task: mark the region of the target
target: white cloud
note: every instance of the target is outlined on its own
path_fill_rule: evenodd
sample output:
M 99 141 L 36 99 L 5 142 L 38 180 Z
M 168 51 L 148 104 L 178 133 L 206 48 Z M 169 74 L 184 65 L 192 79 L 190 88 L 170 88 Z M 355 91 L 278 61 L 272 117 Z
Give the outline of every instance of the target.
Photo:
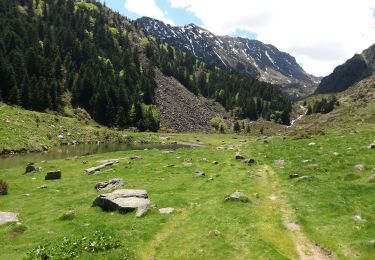
M 234 31 L 238 28 L 247 30 L 257 34 L 257 39 L 266 43 L 271 43 L 281 50 L 286 51 L 295 57 L 307 72 L 320 76 L 329 74 L 337 66 L 355 54 L 375 43 L 375 23 L 374 16 L 375 0 L 271 0 L 169 0 L 173 8 L 184 8 L 190 11 L 203 21 L 205 27 L 216 34 L 226 35 Z
M 174 22 L 166 17 L 166 13 L 163 12 L 157 5 L 155 1 L 156 0 L 126 0 L 125 3 L 125 8 L 130 12 L 136 14 L 140 16 L 146 16 L 161 20 L 169 24 L 174 25 Z

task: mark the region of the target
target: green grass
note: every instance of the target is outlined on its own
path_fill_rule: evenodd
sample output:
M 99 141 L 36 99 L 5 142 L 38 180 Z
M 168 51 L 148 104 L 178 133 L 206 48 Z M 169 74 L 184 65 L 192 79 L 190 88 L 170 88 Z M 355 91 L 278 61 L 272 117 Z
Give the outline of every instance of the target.
M 159 138 L 152 138 L 156 136 L 145 133 L 126 133 L 122 131 L 118 131 L 101 126 L 86 118 L 82 118 L 82 116 L 68 117 L 46 113 L 33 112 L 16 107 L 0 103 L 0 154 L 12 151 L 18 152 L 37 151 L 43 151 L 42 145 L 51 147 L 71 143 L 74 141 L 81 143 L 95 143 L 99 140 L 101 143 L 128 142 L 142 142 L 147 139 L 150 142 L 160 142 Z
M 30 249 L 45 243 L 60 244 L 63 237 L 78 238 L 91 234 L 96 230 L 103 231 L 121 241 L 122 247 L 96 254 L 85 253 L 79 257 L 85 259 L 120 259 L 132 252 L 137 259 L 146 259 L 151 256 L 161 259 L 298 259 L 297 236 L 283 224 L 288 220 L 296 221 L 301 227 L 304 234 L 311 242 L 315 242 L 340 259 L 352 259 L 355 254 L 361 259 L 372 259 L 375 253 L 375 216 L 375 186 L 367 181 L 375 164 L 374 158 L 375 152 L 365 147 L 374 139 L 373 130 L 360 130 L 356 133 L 344 134 L 337 132 L 308 139 L 296 140 L 292 138 L 273 137 L 267 145 L 262 138 L 251 138 L 239 135 L 171 134 L 172 139 L 184 141 L 199 141 L 210 145 L 206 148 L 188 149 L 179 149 L 171 153 L 156 150 L 126 151 L 84 157 L 68 160 L 49 161 L 42 164 L 45 172 L 23 175 L 24 166 L 0 171 L 0 178 L 9 183 L 9 194 L 0 198 L 0 211 L 18 212 L 23 226 L 22 232 L 15 232 L 16 223 L 0 226 L 0 259 L 22 259 Z M 94 199 L 100 193 L 94 190 L 95 183 L 117 177 L 124 178 L 126 188 L 146 189 L 153 203 L 160 207 L 173 207 L 178 210 L 170 215 L 159 214 L 157 209 L 152 209 L 145 217 L 137 219 L 134 212 L 124 215 L 114 212 L 106 212 L 91 206 Z M 82 174 L 83 169 L 93 166 L 98 159 L 120 158 L 138 154 L 144 159 L 137 161 L 123 161 L 97 175 L 86 176 Z M 224 202 L 224 197 L 237 190 L 245 192 L 250 198 L 250 203 Z M 259 163 L 255 166 L 248 166 L 234 159 L 235 152 L 240 152 L 247 157 L 255 158 Z M 44 181 L 44 175 L 48 170 L 62 169 L 62 179 L 57 181 Z M 297 171 L 315 178 L 299 182 L 289 179 L 289 174 Z M 356 172 L 353 167 L 361 162 L 367 168 L 362 172 Z M 273 162 L 279 159 L 287 161 L 284 168 L 276 167 Z M 69 211 L 74 212 L 74 218 L 62 221 L 61 217 Z M 355 173 L 360 178 L 345 181 L 345 175 Z M 195 170 L 207 173 L 205 178 L 195 177 Z M 210 236 L 211 230 L 220 230 L 221 236 Z M 191 165 L 184 164 L 184 159 L 192 158 Z M 355 215 L 360 215 L 365 221 L 355 221 Z M 38 189 L 36 187 L 47 184 L 49 189 Z M 81 164 L 84 159 L 90 162 L 85 165 Z M 259 198 L 254 197 L 253 193 L 259 193 Z M 217 166 L 211 161 L 219 161 Z M 208 182 L 210 176 L 215 179 Z M 309 146 L 312 141 L 317 144 Z

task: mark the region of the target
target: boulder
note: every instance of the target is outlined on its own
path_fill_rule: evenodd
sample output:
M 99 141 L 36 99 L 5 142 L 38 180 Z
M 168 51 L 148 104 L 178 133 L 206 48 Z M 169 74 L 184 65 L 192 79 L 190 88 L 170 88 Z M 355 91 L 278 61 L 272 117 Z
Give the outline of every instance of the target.
M 245 203 L 249 202 L 249 198 L 242 192 L 238 191 L 235 192 L 230 195 L 228 195 L 223 199 L 226 201 L 240 201 Z
M 238 160 L 244 160 L 245 159 L 244 156 L 240 155 L 242 154 L 237 153 L 235 156 L 235 159 Z
M 146 190 L 138 190 L 122 189 L 120 190 L 116 190 L 111 193 L 106 194 L 102 194 L 96 197 L 93 203 L 93 206 L 98 206 L 107 211 L 118 211 L 122 213 L 126 213 L 130 211 L 137 210 L 136 216 L 139 217 L 145 215 L 147 212 L 149 207 L 150 201 Z
M 160 208 L 159 211 L 160 214 L 170 214 L 174 212 L 176 210 L 173 208 L 168 207 L 170 208 Z
M 358 171 L 363 171 L 365 168 L 366 167 L 362 164 L 357 164 L 354 168 Z
M 95 185 L 95 189 L 98 190 L 109 190 L 122 187 L 124 183 L 123 180 L 123 179 L 116 178 L 108 181 L 100 182 Z
M 61 179 L 62 174 L 60 170 L 56 170 L 58 171 L 53 171 L 47 172 L 46 177 L 45 175 L 45 180 L 56 180 Z
M 6 212 L 0 212 L 0 225 L 1 225 L 11 222 L 17 222 L 19 221 L 18 217 L 18 213 Z

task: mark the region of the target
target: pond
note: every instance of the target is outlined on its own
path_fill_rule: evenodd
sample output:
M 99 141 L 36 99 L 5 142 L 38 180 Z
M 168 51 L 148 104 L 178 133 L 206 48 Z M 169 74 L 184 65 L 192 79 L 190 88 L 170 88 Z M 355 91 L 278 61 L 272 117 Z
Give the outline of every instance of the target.
M 158 144 L 119 144 L 113 143 L 111 144 L 83 144 L 72 146 L 62 146 L 50 149 L 48 152 L 38 153 L 26 153 L 8 156 L 0 156 L 0 169 L 5 169 L 18 166 L 25 166 L 31 162 L 37 163 L 37 162 L 61 159 L 78 156 L 97 154 L 110 152 L 121 151 L 135 150 L 154 149 L 175 149 L 188 146 L 184 144 L 172 144 L 168 145 Z

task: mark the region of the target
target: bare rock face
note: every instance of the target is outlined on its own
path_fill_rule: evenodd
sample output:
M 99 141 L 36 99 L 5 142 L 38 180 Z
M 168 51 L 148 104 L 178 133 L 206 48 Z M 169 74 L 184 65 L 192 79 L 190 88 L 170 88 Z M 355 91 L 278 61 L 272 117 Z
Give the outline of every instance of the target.
M 122 187 L 124 183 L 123 180 L 124 179 L 120 179 L 116 178 L 117 179 L 112 179 L 108 181 L 102 182 L 100 182 L 95 185 L 95 189 L 98 190 L 109 190 Z
M 116 190 L 111 193 L 101 195 L 97 196 L 93 203 L 93 206 L 98 206 L 107 211 L 118 211 L 122 213 L 126 213 L 130 211 L 137 210 L 136 215 L 138 217 L 145 215 L 148 209 L 150 202 L 148 195 L 146 190 L 138 190 L 123 189 L 119 190 Z
M 212 100 L 208 100 L 202 96 L 197 96 L 188 90 L 175 79 L 167 77 L 156 71 L 156 78 L 157 88 L 155 94 L 156 103 L 160 112 L 161 127 L 167 129 L 179 132 L 211 131 L 212 127 L 210 122 L 212 118 L 218 116 L 224 118 L 229 117 L 224 107 Z
M 11 222 L 17 222 L 19 221 L 18 217 L 18 213 L 4 212 L 0 212 L 0 225 L 1 225 Z

